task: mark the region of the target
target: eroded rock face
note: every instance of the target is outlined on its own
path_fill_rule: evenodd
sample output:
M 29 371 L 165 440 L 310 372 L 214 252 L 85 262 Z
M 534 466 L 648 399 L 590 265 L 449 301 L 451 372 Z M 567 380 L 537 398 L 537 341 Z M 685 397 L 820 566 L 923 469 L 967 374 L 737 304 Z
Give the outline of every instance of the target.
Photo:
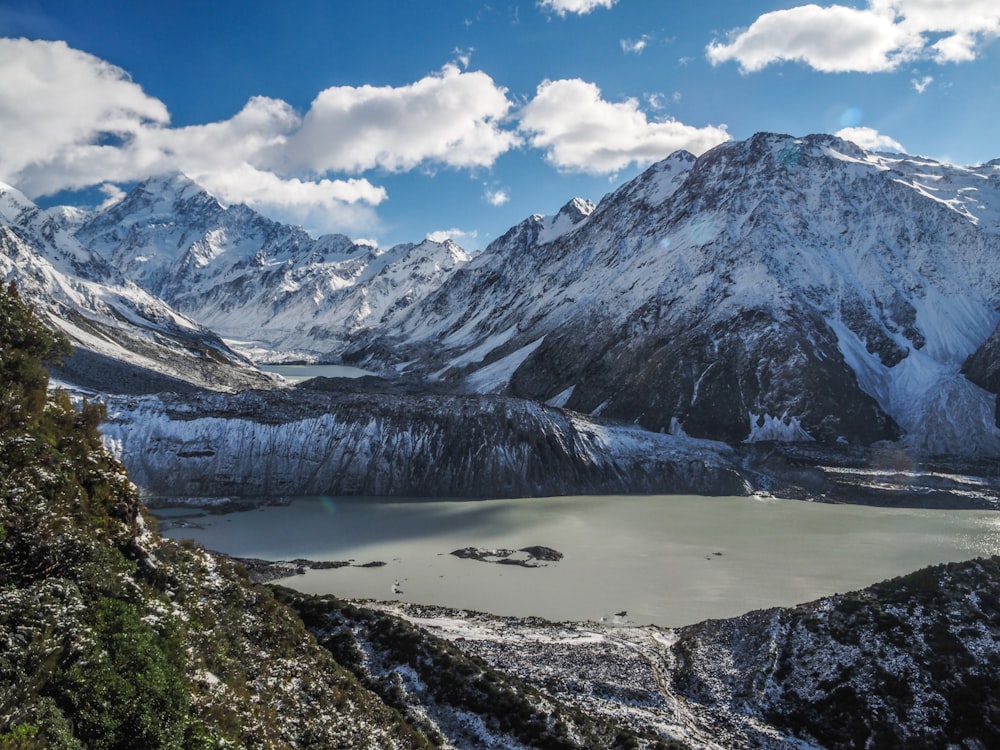
M 1000 559 L 994 558 L 934 567 L 850 594 L 831 597 L 794 608 L 754 612 L 732 620 L 712 621 L 682 629 L 674 651 L 679 666 L 673 682 L 687 697 L 732 717 L 751 710 L 768 722 L 827 748 L 880 747 L 984 747 L 1000 743 L 1000 708 L 996 700 L 995 681 L 1000 669 Z
M 511 378 L 510 390 L 519 396 L 544 400 L 561 385 L 577 383 L 565 404 L 568 409 L 636 422 L 650 430 L 667 431 L 679 427 L 689 435 L 735 442 L 759 439 L 815 439 L 832 443 L 840 439 L 867 443 L 899 437 L 897 425 L 860 386 L 838 349 L 836 335 L 817 316 L 807 317 L 794 326 L 766 311 L 747 311 L 726 323 L 693 326 L 672 332 L 664 330 L 642 337 L 588 335 L 586 328 L 575 328 L 547 339 Z M 785 429 L 762 436 L 761 427 L 776 418 Z M 568 361 L 571 354 L 589 348 L 584 358 Z
M 109 422 L 102 427 L 106 441 L 125 463 L 135 483 L 151 496 L 273 496 L 322 494 L 433 497 L 502 497 L 625 492 L 743 494 L 748 490 L 731 449 L 721 444 L 624 427 L 610 427 L 567 412 L 518 399 L 483 396 L 404 395 L 297 390 L 114 399 L 109 404 Z
M 978 349 L 970 355 L 963 365 L 962 372 L 972 383 L 994 394 L 1000 393 L 1000 326 L 998 326 Z M 998 399 L 995 414 L 995 422 L 1000 427 L 1000 399 Z

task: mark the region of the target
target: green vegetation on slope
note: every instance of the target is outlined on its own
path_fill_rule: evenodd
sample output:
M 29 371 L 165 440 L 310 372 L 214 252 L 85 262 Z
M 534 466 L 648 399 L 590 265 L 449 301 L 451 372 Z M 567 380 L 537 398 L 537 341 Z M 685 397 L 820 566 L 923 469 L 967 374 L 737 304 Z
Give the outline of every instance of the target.
M 276 595 L 298 611 L 305 623 L 327 649 L 368 687 L 401 712 L 433 739 L 443 742 L 442 732 L 459 747 L 502 746 L 571 750 L 582 748 L 684 750 L 684 743 L 634 731 L 555 699 L 523 681 L 491 667 L 484 659 L 474 656 L 404 620 L 373 609 L 358 607 L 331 597 L 306 596 L 289 589 L 277 588 Z M 462 717 L 478 717 L 476 722 L 463 721 Z
M 305 630 L 300 620 L 265 588 L 252 586 L 236 569 L 195 548 L 162 539 L 152 531 L 122 466 L 102 447 L 97 430 L 103 407 L 85 402 L 77 409 L 63 391 L 49 397 L 43 360 L 69 351 L 65 340 L 44 328 L 11 286 L 0 286 L 0 750 L 39 748 L 141 748 L 426 747 L 428 742 L 375 696 L 361 687 Z

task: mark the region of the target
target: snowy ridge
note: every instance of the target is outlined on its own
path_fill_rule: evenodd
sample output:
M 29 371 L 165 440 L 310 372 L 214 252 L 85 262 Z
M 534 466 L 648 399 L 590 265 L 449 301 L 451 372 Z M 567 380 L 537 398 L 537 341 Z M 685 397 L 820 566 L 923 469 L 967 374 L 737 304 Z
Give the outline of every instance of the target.
M 596 206 L 590 201 L 580 198 L 575 198 L 568 203 L 553 217 L 537 216 L 541 223 L 537 241 L 540 245 L 555 241 L 570 231 L 581 226 L 586 219 L 593 211 Z
M 271 222 L 243 205 L 225 207 L 182 174 L 148 179 L 115 205 L 87 214 L 65 209 L 42 211 L 11 189 L 0 192 L 0 221 L 24 247 L 38 248 L 59 278 L 37 267 L 29 274 L 64 304 L 100 309 L 106 320 L 193 330 L 205 325 L 259 359 L 305 358 L 339 361 L 437 382 L 435 388 L 512 395 L 661 431 L 729 441 L 772 439 L 869 444 L 902 438 L 911 450 L 989 456 L 1000 454 L 996 409 L 1000 364 L 996 351 L 983 348 L 1000 323 L 1000 164 L 957 167 L 918 157 L 873 153 L 827 134 L 800 138 L 766 133 L 720 146 L 698 157 L 679 151 L 605 197 L 598 205 L 574 198 L 553 217 L 531 215 L 473 258 L 449 240 L 378 248 L 335 235 L 313 239 L 300 229 Z M 972 357 L 978 362 L 974 383 L 965 375 Z M 114 293 L 86 287 L 84 281 L 108 285 Z M 13 274 L 13 249 L 6 256 L 5 274 Z
M 426 299 L 395 319 L 377 346 L 361 341 L 348 355 L 375 365 L 415 361 L 408 372 L 433 372 L 479 389 L 480 377 L 495 391 L 548 401 L 568 392 L 566 408 L 628 420 L 665 432 L 674 422 L 691 434 L 737 441 L 770 437 L 868 442 L 905 436 L 912 449 L 995 455 L 1000 434 L 987 415 L 995 396 L 963 381 L 962 366 L 1000 323 L 1000 166 L 956 167 L 914 157 L 870 153 L 835 137 L 761 134 L 746 141 L 723 144 L 698 158 L 678 152 L 612 193 L 567 232 L 554 220 L 532 217 L 509 231 Z M 494 365 L 542 339 L 499 389 Z M 748 425 L 747 414 L 771 415 L 790 429 Z
M 108 421 L 102 429 L 106 444 L 126 465 L 134 482 L 149 495 L 177 497 L 266 496 L 319 494 L 465 497 L 528 496 L 589 492 L 673 491 L 739 495 L 748 491 L 730 448 L 722 444 L 651 433 L 636 428 L 603 426 L 579 416 L 521 400 L 484 397 L 408 397 L 362 394 L 333 394 L 302 390 L 249 392 L 188 397 L 162 396 L 110 400 Z
M 434 289 L 471 257 L 451 241 L 401 245 L 384 250 L 334 234 L 314 239 L 301 229 L 272 222 L 243 205 L 225 207 L 183 174 L 149 179 L 134 188 L 121 202 L 89 218 L 76 232 L 77 239 L 110 261 L 126 277 L 223 336 L 239 343 L 248 351 L 270 350 L 272 359 L 281 359 L 282 353 L 315 357 L 336 356 L 348 335 L 388 320 L 393 314 Z
M 16 190 L 0 184 L 0 276 L 16 282 L 20 293 L 50 325 L 62 331 L 77 348 L 149 373 L 167 376 L 177 382 L 222 389 L 265 385 L 271 380 L 254 369 L 250 364 L 228 349 L 217 336 L 121 276 L 119 272 L 75 239 L 72 232 L 86 218 L 81 212 L 67 209 L 40 210 Z M 121 385 L 107 380 L 102 387 L 113 392 Z

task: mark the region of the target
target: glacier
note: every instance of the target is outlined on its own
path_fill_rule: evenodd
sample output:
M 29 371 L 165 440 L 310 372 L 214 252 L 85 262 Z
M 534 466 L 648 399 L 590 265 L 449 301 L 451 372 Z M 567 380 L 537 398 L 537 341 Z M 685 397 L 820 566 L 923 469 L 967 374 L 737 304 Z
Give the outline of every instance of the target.
M 274 497 L 319 494 L 420 497 L 483 497 L 666 491 L 705 494 L 745 494 L 749 489 L 732 448 L 724 444 L 650 432 L 633 427 L 601 425 L 580 415 L 522 400 L 487 396 L 411 396 L 316 391 L 304 388 L 223 394 L 181 395 L 161 394 L 108 400 L 108 420 L 101 429 L 106 445 L 126 462 L 133 480 L 150 499 L 201 497 Z

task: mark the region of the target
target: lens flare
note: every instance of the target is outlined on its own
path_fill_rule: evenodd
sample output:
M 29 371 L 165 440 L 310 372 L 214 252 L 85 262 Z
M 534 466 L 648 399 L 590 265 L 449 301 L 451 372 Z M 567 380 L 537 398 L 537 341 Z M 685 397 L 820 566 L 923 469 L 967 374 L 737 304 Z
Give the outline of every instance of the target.
M 839 120 L 842 127 L 856 127 L 863 121 L 863 112 L 861 108 L 857 107 L 851 107 L 847 109 L 840 115 Z
M 319 497 L 320 504 L 331 514 L 336 514 L 337 511 L 336 504 L 332 498 L 328 496 L 324 495 Z

